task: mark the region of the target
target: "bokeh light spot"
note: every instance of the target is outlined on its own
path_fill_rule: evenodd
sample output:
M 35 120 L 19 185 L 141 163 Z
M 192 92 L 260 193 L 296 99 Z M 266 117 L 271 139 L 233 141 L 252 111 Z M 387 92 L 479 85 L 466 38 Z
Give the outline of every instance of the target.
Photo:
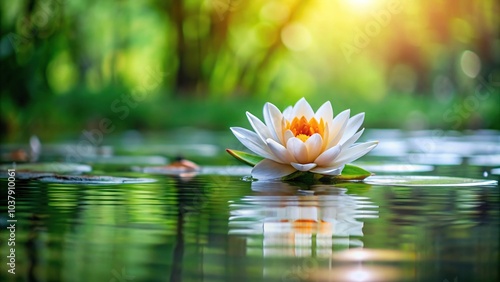
M 310 33 L 307 28 L 303 25 L 299 23 L 293 23 L 286 26 L 282 31 L 281 36 L 283 44 L 289 49 L 295 51 L 301 51 L 306 49 L 311 45 L 312 39 Z
M 475 78 L 479 73 L 481 68 L 481 64 L 480 59 L 477 54 L 471 51 L 467 50 L 463 52 L 461 58 L 461 62 L 460 60 L 462 70 L 467 76 L 471 78 Z
M 77 80 L 78 75 L 74 64 L 71 60 L 71 58 L 68 52 L 61 52 L 50 62 L 47 68 L 47 77 L 48 83 L 54 92 L 60 94 L 69 91 L 73 87 Z

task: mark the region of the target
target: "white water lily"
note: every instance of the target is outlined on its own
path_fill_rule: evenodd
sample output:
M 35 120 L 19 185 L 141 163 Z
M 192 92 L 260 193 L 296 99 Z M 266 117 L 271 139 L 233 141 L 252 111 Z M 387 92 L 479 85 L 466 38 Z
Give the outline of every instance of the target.
M 239 127 L 231 127 L 232 132 L 244 146 L 264 159 L 255 165 L 252 171 L 252 176 L 258 179 L 265 179 L 280 178 L 291 174 L 297 171 L 309 172 L 331 176 L 340 175 L 345 165 L 365 155 L 377 145 L 378 141 L 354 144 L 363 133 L 364 129 L 358 131 L 364 119 L 364 112 L 350 118 L 350 110 L 346 110 L 335 116 L 330 101 L 325 102 L 315 113 L 306 99 L 302 98 L 294 106 L 290 106 L 282 112 L 272 103 L 265 103 L 263 110 L 264 122 L 248 112 L 246 113 L 249 121 L 255 132 Z

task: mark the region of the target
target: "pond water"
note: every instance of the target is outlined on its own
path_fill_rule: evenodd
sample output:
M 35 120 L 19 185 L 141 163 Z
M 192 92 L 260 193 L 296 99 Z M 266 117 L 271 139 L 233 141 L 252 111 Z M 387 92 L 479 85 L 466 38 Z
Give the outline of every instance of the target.
M 0 281 L 358 281 L 499 281 L 499 243 L 500 197 L 498 185 L 434 187 L 423 184 L 409 187 L 392 185 L 390 178 L 404 175 L 468 177 L 478 179 L 499 180 L 500 135 L 496 132 L 475 132 L 464 135 L 453 133 L 438 135 L 427 132 L 404 134 L 398 131 L 373 131 L 366 134 L 366 139 L 381 139 L 380 146 L 358 164 L 384 176 L 382 183 L 309 184 L 275 181 L 248 181 L 249 168 L 241 167 L 222 151 L 226 147 L 240 148 L 230 136 L 190 138 L 192 145 L 172 138 L 167 145 L 144 141 L 123 145 L 112 154 L 128 156 L 113 163 L 113 159 L 96 156 L 82 157 L 82 162 L 92 166 L 91 175 L 152 179 L 156 182 L 105 184 L 56 183 L 16 179 L 15 276 L 7 272 L 6 256 L 9 252 L 6 239 L 9 235 L 7 209 L 4 205 L 1 215 L 2 260 Z M 199 174 L 177 176 L 160 174 L 143 168 L 152 160 L 152 165 L 161 165 L 163 156 L 179 151 L 204 166 Z M 0 179 L 2 195 L 7 195 L 7 179 Z M 56 160 L 55 154 L 47 154 L 40 159 Z M 122 138 L 132 140 L 130 134 Z

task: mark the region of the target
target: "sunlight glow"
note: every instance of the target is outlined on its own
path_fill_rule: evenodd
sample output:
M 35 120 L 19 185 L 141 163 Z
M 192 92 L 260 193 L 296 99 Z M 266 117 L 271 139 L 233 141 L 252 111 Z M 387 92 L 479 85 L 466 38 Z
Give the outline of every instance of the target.
M 349 0 L 349 2 L 353 5 L 367 5 L 374 1 L 372 0 Z
M 375 0 L 347 0 L 348 4 L 354 8 L 363 8 L 363 9 L 368 7 L 374 4 Z

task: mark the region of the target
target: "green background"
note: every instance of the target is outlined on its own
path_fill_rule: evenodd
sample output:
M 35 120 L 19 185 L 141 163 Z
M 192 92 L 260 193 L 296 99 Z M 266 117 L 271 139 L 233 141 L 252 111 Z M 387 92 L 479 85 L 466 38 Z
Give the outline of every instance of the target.
M 499 129 L 500 75 L 499 3 L 493 0 L 467 1 L 297 0 L 268 1 L 226 0 L 187 1 L 45 0 L 21 1 L 2 1 L 0 26 L 1 102 L 0 110 L 2 137 L 9 141 L 24 140 L 34 134 L 46 140 L 79 133 L 84 129 L 98 128 L 103 119 L 109 120 L 115 130 L 164 131 L 185 126 L 225 131 L 230 126 L 248 126 L 244 112 L 250 111 L 260 117 L 263 104 L 269 100 L 282 109 L 304 96 L 316 109 L 326 100 L 331 100 L 336 113 L 350 107 L 353 113 L 366 112 L 365 127 L 415 129 L 433 128 L 457 130 L 482 128 Z

